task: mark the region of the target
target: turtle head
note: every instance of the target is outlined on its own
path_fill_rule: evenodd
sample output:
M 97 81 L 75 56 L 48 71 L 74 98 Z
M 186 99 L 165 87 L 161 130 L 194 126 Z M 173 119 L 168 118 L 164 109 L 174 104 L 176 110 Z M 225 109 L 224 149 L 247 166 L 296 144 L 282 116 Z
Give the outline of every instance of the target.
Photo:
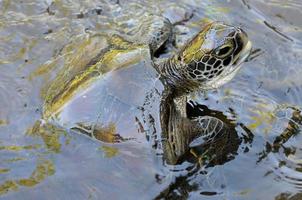
M 209 24 L 190 41 L 189 41 L 179 53 L 172 58 L 172 62 L 176 63 L 173 70 L 181 81 L 183 85 L 188 85 L 185 87 L 197 86 L 202 89 L 213 89 L 219 87 L 233 78 L 240 68 L 240 64 L 247 58 L 251 50 L 251 44 L 246 33 L 242 29 L 219 22 L 214 22 Z M 171 61 L 169 65 L 173 65 Z

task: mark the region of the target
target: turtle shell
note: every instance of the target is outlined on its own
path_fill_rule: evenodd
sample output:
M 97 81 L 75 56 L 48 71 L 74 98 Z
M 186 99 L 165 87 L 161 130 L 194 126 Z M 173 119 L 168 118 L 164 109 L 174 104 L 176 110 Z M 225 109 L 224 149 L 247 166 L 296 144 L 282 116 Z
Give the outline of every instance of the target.
M 137 134 L 143 131 L 139 126 L 141 120 L 142 112 L 141 108 L 146 101 L 146 97 L 157 89 L 162 88 L 161 84 L 157 77 L 158 75 L 153 66 L 149 48 L 145 45 L 136 45 L 123 39 L 118 36 L 106 37 L 103 35 L 93 35 L 82 52 L 78 52 L 65 59 L 67 63 L 48 87 L 45 97 L 45 101 L 43 113 L 45 118 L 54 122 L 61 126 L 71 129 L 79 131 L 99 140 L 107 142 L 119 142 L 128 139 L 146 138 L 144 134 Z M 87 55 L 94 58 L 89 60 Z M 97 53 L 96 49 L 101 53 Z M 102 48 L 100 52 L 100 45 Z

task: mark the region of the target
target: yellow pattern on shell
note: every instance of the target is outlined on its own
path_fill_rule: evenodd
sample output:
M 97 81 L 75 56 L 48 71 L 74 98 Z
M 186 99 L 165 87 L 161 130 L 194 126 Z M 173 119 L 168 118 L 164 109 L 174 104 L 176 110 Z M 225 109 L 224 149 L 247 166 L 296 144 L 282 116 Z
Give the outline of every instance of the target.
M 135 45 L 125 40 L 118 36 L 113 36 L 106 41 L 100 42 L 106 47 L 92 48 L 97 41 L 104 39 L 105 36 L 101 35 L 96 35 L 93 37 L 101 37 L 94 40 L 92 46 L 90 40 L 82 45 L 81 48 L 67 58 L 67 63 L 57 77 L 52 83 L 44 96 L 45 102 L 43 114 L 44 118 L 48 118 L 51 114 L 58 113 L 65 104 L 81 90 L 87 88 L 96 78 L 100 78 L 104 74 L 110 71 L 129 66 L 139 61 L 142 54 L 145 54 L 148 50 L 145 45 Z M 64 51 L 70 52 L 69 45 Z M 103 54 L 99 55 L 100 49 L 104 50 Z M 90 63 L 92 59 L 96 59 L 94 63 Z M 90 55 L 86 54 L 90 53 Z

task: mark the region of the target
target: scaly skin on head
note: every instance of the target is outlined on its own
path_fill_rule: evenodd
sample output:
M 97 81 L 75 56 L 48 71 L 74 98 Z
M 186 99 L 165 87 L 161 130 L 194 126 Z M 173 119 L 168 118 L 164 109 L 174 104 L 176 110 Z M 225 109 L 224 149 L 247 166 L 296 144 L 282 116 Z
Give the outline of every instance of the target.
M 231 80 L 239 69 L 241 64 L 248 56 L 251 50 L 251 43 L 248 39 L 247 34 L 239 28 L 227 25 L 220 22 L 214 22 L 205 26 L 205 28 L 196 35 L 192 40 L 188 42 L 178 54 L 173 56 L 164 63 L 157 67 L 165 83 L 179 94 L 197 89 L 197 88 L 206 90 L 216 88 Z

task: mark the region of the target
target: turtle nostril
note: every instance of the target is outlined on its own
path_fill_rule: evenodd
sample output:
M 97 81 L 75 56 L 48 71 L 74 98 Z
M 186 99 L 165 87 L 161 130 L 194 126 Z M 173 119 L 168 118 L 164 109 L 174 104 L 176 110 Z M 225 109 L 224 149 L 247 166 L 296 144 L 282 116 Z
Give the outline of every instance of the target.
M 243 30 L 244 29 L 239 28 L 240 32 L 245 36 L 243 37 L 248 37 L 247 33 Z
M 228 37 L 234 37 L 234 36 L 236 33 L 236 31 L 231 31 L 233 32 L 229 33 Z

